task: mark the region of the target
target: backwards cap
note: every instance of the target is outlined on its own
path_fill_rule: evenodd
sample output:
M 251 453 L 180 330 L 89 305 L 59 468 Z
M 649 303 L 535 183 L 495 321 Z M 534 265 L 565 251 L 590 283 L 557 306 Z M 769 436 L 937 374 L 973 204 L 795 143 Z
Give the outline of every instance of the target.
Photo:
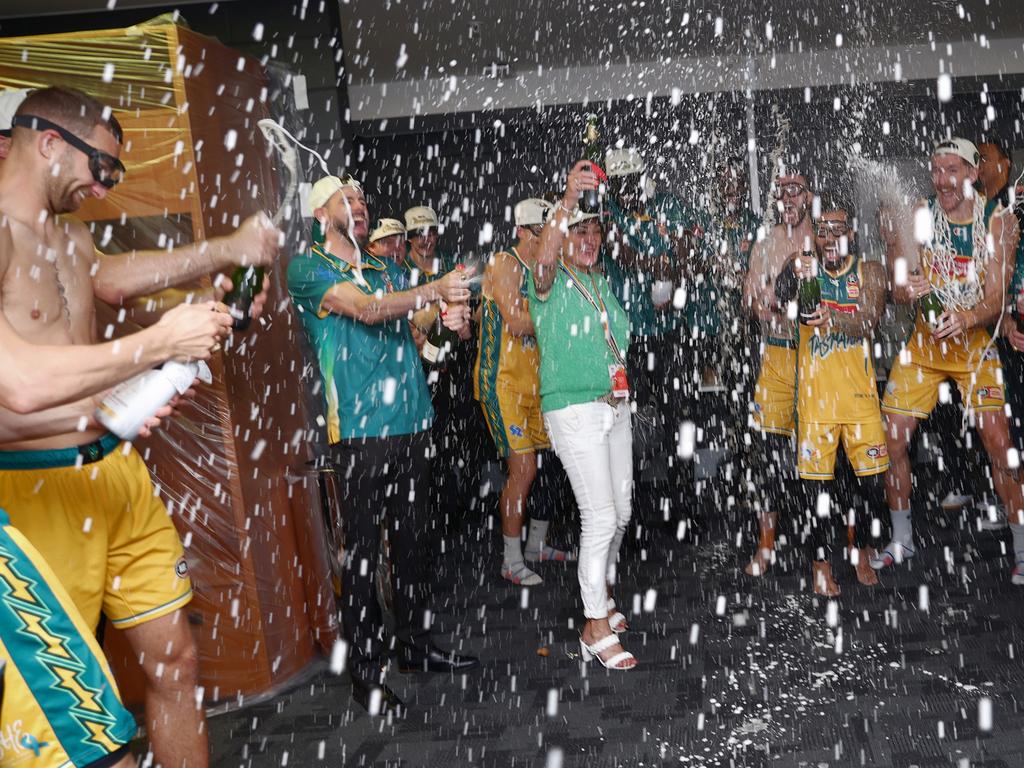
M 11 132 L 13 119 L 18 108 L 31 91 L 28 89 L 7 89 L 0 92 L 0 136 L 10 136 Z
M 954 155 L 959 157 L 966 161 L 969 165 L 976 168 L 980 160 L 980 155 L 976 146 L 974 143 L 966 139 L 958 137 L 954 137 L 936 143 L 932 155 L 933 157 L 944 155 Z
M 311 215 L 319 208 L 324 207 L 335 193 L 346 187 L 350 187 L 361 190 L 361 186 L 358 181 L 351 177 L 343 179 L 336 176 L 326 176 L 314 183 L 310 192 L 308 200 Z
M 520 201 L 515 205 L 514 213 L 515 225 L 518 227 L 525 227 L 544 224 L 550 211 L 553 207 L 551 203 L 538 198 L 529 198 Z

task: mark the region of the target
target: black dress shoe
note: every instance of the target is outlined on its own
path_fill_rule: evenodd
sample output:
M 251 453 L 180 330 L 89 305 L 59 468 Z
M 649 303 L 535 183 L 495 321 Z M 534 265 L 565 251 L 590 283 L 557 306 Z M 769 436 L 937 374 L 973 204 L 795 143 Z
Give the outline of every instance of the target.
M 387 716 L 388 712 L 393 712 L 399 716 L 405 713 L 406 709 L 404 702 L 392 691 L 386 686 L 366 682 L 353 676 L 352 681 L 352 699 L 362 706 L 371 715 Z M 373 695 L 374 691 L 380 691 L 379 704 L 377 697 Z
M 399 672 L 418 672 L 422 671 L 439 672 L 463 672 L 480 667 L 480 662 L 477 657 L 446 652 L 431 644 L 424 648 L 407 645 L 400 646 L 399 655 Z

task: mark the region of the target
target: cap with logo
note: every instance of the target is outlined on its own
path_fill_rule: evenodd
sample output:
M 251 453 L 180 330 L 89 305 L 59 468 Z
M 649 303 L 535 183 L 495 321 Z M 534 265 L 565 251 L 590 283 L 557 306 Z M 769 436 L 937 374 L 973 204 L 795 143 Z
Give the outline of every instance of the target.
M 599 219 L 600 215 L 596 213 L 586 213 L 582 211 L 577 207 L 571 211 L 569 219 L 567 223 L 567 227 L 571 227 L 591 219 Z
M 387 237 L 398 235 L 405 235 L 406 231 L 401 221 L 390 218 L 381 218 L 376 224 L 374 228 L 369 235 L 369 242 L 372 243 Z
M 423 206 L 417 206 L 407 209 L 404 215 L 406 231 L 410 233 L 425 228 L 438 228 L 438 219 L 436 214 L 431 207 Z
M 545 200 L 536 198 L 530 198 L 519 201 L 515 206 L 514 213 L 515 225 L 518 227 L 525 227 L 544 224 L 553 205 Z
M 624 149 L 614 149 L 608 152 L 605 159 L 605 169 L 607 177 L 612 178 L 638 173 L 642 173 L 645 169 L 645 163 L 635 148 Z
M 932 156 L 953 155 L 960 157 L 973 167 L 977 167 L 980 160 L 980 155 L 975 144 L 967 139 L 956 137 L 936 142 Z
M 346 187 L 361 189 L 359 182 L 352 177 L 340 178 L 336 176 L 326 176 L 314 183 L 308 198 L 308 202 L 311 216 L 319 208 L 324 207 L 335 193 Z
M 28 89 L 7 89 L 0 92 L 0 136 L 10 136 L 11 132 L 13 119 L 18 108 L 31 91 Z

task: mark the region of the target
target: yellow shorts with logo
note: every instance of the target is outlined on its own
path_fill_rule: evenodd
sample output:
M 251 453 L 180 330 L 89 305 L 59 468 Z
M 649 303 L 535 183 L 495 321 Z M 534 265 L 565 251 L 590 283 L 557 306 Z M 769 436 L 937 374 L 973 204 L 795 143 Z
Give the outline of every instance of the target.
M 795 422 L 797 349 L 787 346 L 781 346 L 777 343 L 769 342 L 764 347 L 760 373 L 755 389 L 752 422 L 753 428 L 761 431 L 793 437 Z
M 186 605 L 193 594 L 181 542 L 164 505 L 155 492 L 147 469 L 138 453 L 108 435 L 102 459 L 81 465 L 41 467 L 66 460 L 67 451 L 0 452 L 0 497 L 14 525 L 34 544 L 56 573 L 90 628 L 96 629 L 101 611 L 117 628 L 126 628 L 164 616 Z
M 916 328 L 911 341 L 897 358 L 890 373 L 881 407 L 883 412 L 913 416 L 925 420 L 938 402 L 940 383 L 951 379 L 956 383 L 964 404 L 978 412 L 1001 410 L 1005 405 L 1005 396 L 1000 359 L 994 343 L 985 353 L 988 333 L 975 329 L 966 348 L 951 350 L 948 346 L 945 355 L 939 345 L 930 340 L 922 341 Z
M 488 428 L 500 456 L 507 457 L 511 454 L 527 453 L 550 448 L 550 442 L 545 429 L 541 411 L 539 393 L 524 393 L 508 387 L 504 387 L 499 384 L 492 391 L 480 393 L 480 402 Z
M 868 422 L 853 424 L 824 424 L 800 422 L 797 469 L 801 480 L 833 480 L 837 453 L 841 441 L 848 460 L 855 474 L 861 478 L 885 472 L 889 466 L 884 429 L 881 418 Z
M 115 683 L 102 650 L 49 565 L 21 533 L 9 525 L 5 514 L 0 510 L 0 657 L 3 661 L 3 705 L 0 714 L 0 768 L 85 766 L 128 754 L 127 745 L 137 732 L 134 719 L 121 703 Z

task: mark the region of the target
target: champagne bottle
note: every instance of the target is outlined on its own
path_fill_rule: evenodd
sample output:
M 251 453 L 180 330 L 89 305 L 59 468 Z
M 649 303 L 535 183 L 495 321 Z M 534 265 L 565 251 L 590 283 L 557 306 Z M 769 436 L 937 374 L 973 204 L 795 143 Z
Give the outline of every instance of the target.
M 798 290 L 798 302 L 800 323 L 806 323 L 811 316 L 817 311 L 821 301 L 821 289 L 816 271 L 813 251 L 805 248 L 801 256 L 805 268 L 810 268 L 814 273 L 801 279 Z
M 264 274 L 263 268 L 239 266 L 235 269 L 231 277 L 233 285 L 232 290 L 225 294 L 223 302 L 228 308 L 233 320 L 233 330 L 244 331 L 249 327 L 251 320 L 251 307 L 254 295 L 262 289 Z
M 458 339 L 458 334 L 445 326 L 443 322 L 448 306 L 444 302 L 440 302 L 439 311 L 430 329 L 426 335 L 426 340 L 421 349 L 421 356 L 432 365 L 439 365 L 444 363 Z
M 603 154 L 600 144 L 600 134 L 597 127 L 598 117 L 594 114 L 585 115 L 586 124 L 582 138 L 584 149 L 582 159 L 588 161 L 599 178 L 603 180 L 604 174 L 599 163 L 603 160 Z M 585 190 L 580 197 L 579 207 L 581 212 L 603 214 L 603 196 L 600 189 Z
M 1017 330 L 1020 333 L 1024 333 L 1024 290 L 1023 290 L 1017 294 L 1013 312 Z
M 933 331 L 937 329 L 939 317 L 946 311 L 943 304 L 933 290 L 918 299 L 918 306 L 922 316 L 926 322 Z
M 202 361 L 192 361 L 184 362 L 168 361 L 156 368 L 143 372 L 123 383 L 107 394 L 96 410 L 94 415 L 97 421 L 117 437 L 130 441 L 135 439 L 148 419 L 153 416 L 177 394 L 184 394 L 192 385 L 196 378 L 210 385 L 213 380 L 209 367 Z

